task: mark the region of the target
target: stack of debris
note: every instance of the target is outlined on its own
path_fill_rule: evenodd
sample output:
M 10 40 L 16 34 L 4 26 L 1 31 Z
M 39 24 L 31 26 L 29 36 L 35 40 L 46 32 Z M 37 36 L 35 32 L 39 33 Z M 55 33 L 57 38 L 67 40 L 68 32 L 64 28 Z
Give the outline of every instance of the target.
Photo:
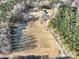
M 8 30 L 7 23 L 5 23 L 1 21 L 0 22 L 0 53 L 8 53 L 10 50 L 10 41 L 8 37 L 7 38 L 8 34 L 7 36 L 8 33 Z

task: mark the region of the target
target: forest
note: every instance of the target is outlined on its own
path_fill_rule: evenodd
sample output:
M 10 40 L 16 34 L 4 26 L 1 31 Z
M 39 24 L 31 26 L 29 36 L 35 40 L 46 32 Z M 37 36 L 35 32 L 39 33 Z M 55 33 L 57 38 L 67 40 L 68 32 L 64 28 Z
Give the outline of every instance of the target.
M 51 26 L 56 29 L 56 30 L 59 34 L 61 36 L 61 40 L 64 42 L 62 43 L 66 45 L 66 48 L 67 46 L 70 50 L 71 51 L 78 53 L 76 54 L 79 55 L 79 10 L 75 7 L 71 7 L 71 6 L 67 4 L 68 5 L 61 5 L 59 9 L 58 10 L 57 15 L 56 13 L 55 19 L 54 17 L 52 21 L 51 19 Z

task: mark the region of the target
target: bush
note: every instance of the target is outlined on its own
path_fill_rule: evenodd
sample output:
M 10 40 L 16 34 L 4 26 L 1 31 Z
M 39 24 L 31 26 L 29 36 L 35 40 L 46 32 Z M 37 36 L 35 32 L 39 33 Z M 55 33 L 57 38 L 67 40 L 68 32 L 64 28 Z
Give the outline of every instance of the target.
M 51 28 L 52 27 L 52 23 L 50 19 L 48 21 L 48 28 Z

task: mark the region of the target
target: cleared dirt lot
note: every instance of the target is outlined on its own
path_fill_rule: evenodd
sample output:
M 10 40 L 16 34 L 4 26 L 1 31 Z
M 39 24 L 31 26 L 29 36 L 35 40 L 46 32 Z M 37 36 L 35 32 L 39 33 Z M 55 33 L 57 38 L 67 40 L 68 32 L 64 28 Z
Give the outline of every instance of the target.
M 47 55 L 51 57 L 58 57 L 56 56 L 60 55 L 59 50 L 54 39 L 55 39 L 49 31 L 47 31 L 47 29 L 44 25 L 44 24 L 39 21 L 35 20 L 37 21 L 32 21 L 28 22 L 27 26 L 25 27 L 28 27 L 24 30 L 23 31 L 26 36 L 28 33 L 28 36 L 33 36 L 34 37 L 33 40 L 36 40 L 36 47 L 32 49 L 27 50 L 27 49 L 23 51 L 17 52 L 15 52 L 10 55 L 5 55 L 7 56 L 12 57 L 16 56 L 20 56 L 33 55 Z M 4 55 L 0 55 L 3 56 L 4 56 Z
M 27 49 L 23 51 L 17 52 L 15 52 L 10 55 L 5 55 L 11 57 L 15 56 L 19 56 L 22 55 L 20 56 L 33 55 L 47 55 L 53 57 L 58 57 L 56 56 L 60 55 L 60 53 L 55 40 L 54 36 L 52 36 L 52 35 L 48 30 L 47 32 L 47 27 L 43 24 L 45 23 L 41 23 L 40 20 L 37 20 L 33 21 L 28 22 L 28 25 L 27 23 L 26 29 L 23 30 L 23 33 L 26 35 L 35 37 L 32 39 L 36 41 L 36 43 L 35 41 L 36 47 L 35 48 L 27 50 Z M 30 14 L 40 17 L 42 13 L 40 12 L 42 11 L 36 11 L 38 12 L 33 12 Z M 51 14 L 52 16 L 52 12 L 49 12 L 53 10 L 48 10 L 50 16 Z M 1 56 L 2 56 L 2 55 L 1 54 Z M 3 56 L 4 56 L 4 55 L 3 54 Z
M 57 46 L 56 45 L 55 40 L 54 42 L 54 37 L 52 35 L 49 31 L 47 31 L 46 27 L 42 24 L 44 23 L 40 23 L 40 21 L 32 21 L 28 23 L 27 28 L 28 29 L 24 30 L 24 33 L 28 34 L 30 37 L 30 35 L 34 36 L 35 39 L 33 39 L 37 41 L 36 44 L 37 44 L 36 48 L 28 50 L 26 50 L 26 54 L 30 54 L 43 55 L 56 56 L 60 55 L 59 54 L 59 51 Z M 27 53 L 27 51 L 28 51 L 28 52 Z

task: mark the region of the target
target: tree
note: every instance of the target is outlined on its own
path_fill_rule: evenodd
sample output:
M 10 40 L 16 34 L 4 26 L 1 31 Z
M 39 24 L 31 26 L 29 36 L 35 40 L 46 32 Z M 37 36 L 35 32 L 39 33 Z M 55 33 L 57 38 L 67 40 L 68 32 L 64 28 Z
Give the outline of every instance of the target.
M 62 43 L 67 44 L 67 46 L 71 49 L 69 50 L 76 51 L 78 54 L 79 50 L 79 43 L 78 45 L 79 39 L 79 35 L 78 37 L 79 31 L 79 11 L 76 10 L 78 9 L 74 7 L 74 8 L 69 5 L 62 5 L 61 7 L 60 5 L 59 11 L 56 16 L 53 20 L 52 23 L 53 27 L 57 29 L 57 32 L 58 30 L 61 34 L 59 35 L 63 36 L 63 39 L 61 40 L 65 41 Z

